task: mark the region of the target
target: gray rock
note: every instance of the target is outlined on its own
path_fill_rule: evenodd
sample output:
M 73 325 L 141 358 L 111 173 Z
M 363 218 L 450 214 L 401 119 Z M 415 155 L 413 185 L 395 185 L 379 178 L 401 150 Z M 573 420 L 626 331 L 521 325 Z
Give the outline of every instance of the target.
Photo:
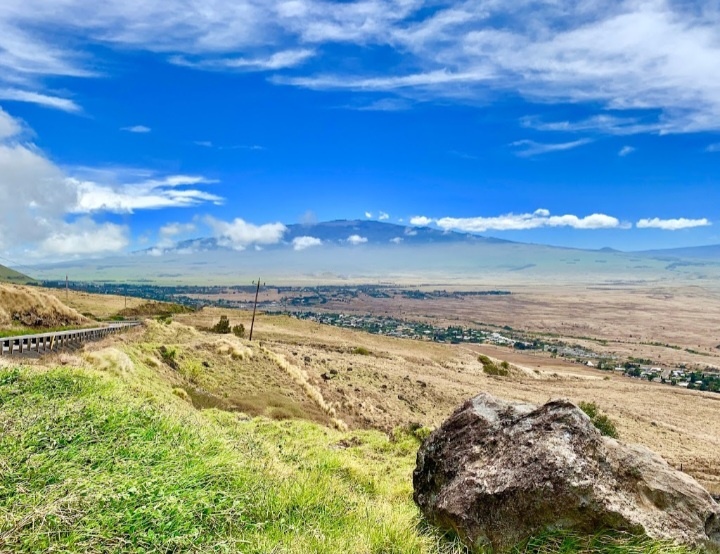
M 626 444 L 601 435 L 589 419 L 577 406 L 566 400 L 554 400 L 542 406 L 504 402 L 485 393 L 467 402 L 425 440 L 418 453 L 414 479 L 414 499 L 429 521 L 444 529 L 454 531 L 471 547 L 488 546 L 501 553 L 545 529 L 566 529 L 582 533 L 594 533 L 601 529 L 623 530 L 692 545 L 709 543 L 720 546 L 720 506 L 693 478 L 672 468 L 661 458 L 645 447 Z

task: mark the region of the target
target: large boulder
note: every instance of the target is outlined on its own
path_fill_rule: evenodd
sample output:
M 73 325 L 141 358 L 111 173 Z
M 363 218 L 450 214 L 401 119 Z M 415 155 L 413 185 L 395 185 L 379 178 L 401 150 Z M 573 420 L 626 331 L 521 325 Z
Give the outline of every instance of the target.
M 693 478 L 670 467 L 661 457 L 641 446 L 625 444 L 601 435 L 584 412 L 569 401 L 555 400 L 541 406 L 504 402 L 485 393 L 467 402 L 425 440 L 418 453 L 414 479 L 414 499 L 429 521 L 442 528 L 454 531 L 471 547 L 488 546 L 501 553 L 544 529 L 565 529 L 583 533 L 594 533 L 601 529 L 622 530 L 693 545 L 710 542 L 720 546 L 720 506 Z

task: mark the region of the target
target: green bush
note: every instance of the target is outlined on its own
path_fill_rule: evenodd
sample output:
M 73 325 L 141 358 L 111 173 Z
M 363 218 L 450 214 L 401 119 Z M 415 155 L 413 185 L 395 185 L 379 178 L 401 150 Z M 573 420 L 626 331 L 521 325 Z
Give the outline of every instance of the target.
M 596 428 L 600 431 L 602 435 L 611 437 L 612 438 L 618 438 L 619 434 L 613 421 L 606 415 L 601 413 L 598 405 L 594 402 L 581 402 L 579 405 L 580 409 L 588 415 Z
M 357 347 L 353 350 L 353 354 L 362 355 L 366 356 L 371 354 L 371 353 L 367 348 L 360 346 L 361 347 Z
M 158 350 L 162 359 L 166 364 L 174 369 L 179 369 L 178 361 L 176 360 L 177 352 L 174 348 L 168 348 L 163 345 Z
M 484 355 L 479 355 L 478 360 L 483 366 L 483 370 L 485 374 L 496 376 L 509 376 L 509 365 L 507 361 L 503 361 L 499 366 L 492 361 L 488 356 Z
M 245 328 L 243 324 L 240 324 L 233 327 L 232 326 L 232 330 L 233 334 L 239 338 L 244 338 L 245 336 Z
M 220 318 L 219 322 L 210 329 L 211 332 L 221 334 L 227 334 L 231 333 L 231 328 L 229 320 L 227 316 L 223 315 Z

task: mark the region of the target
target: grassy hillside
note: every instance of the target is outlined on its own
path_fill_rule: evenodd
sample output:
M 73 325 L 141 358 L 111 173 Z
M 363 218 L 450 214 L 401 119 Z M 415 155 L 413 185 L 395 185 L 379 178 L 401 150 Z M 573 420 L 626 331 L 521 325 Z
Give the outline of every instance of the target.
M 111 364 L 104 375 L 94 371 L 70 369 L 5 368 L 0 374 L 0 551 L 157 552 L 458 552 L 462 549 L 424 528 L 411 501 L 410 473 L 418 441 L 408 432 L 398 432 L 391 438 L 377 432 L 342 433 L 307 422 L 281 422 L 246 417 L 213 410 L 197 412 L 156 380 L 151 386 L 139 384 L 151 375 Z M 125 373 L 123 381 L 112 375 L 118 371 Z
M 213 410 L 197 412 L 178 393 L 174 394 L 155 372 L 111 351 L 96 353 L 96 369 L 5 367 L 0 372 L 0 552 L 93 552 L 402 553 L 466 553 L 465 547 L 425 526 L 411 499 L 411 473 L 419 440 L 410 429 L 396 429 L 390 436 L 374 431 L 340 432 L 306 421 L 276 421 Z M 551 533 L 518 548 L 516 552 L 661 553 L 687 554 L 687 550 L 638 538 L 601 534 L 595 537 L 576 537 Z
M 56 298 L 47 294 L 40 288 L 0 283 L 0 332 L 7 331 L 31 332 L 35 330 L 53 328 L 76 327 L 90 322 L 90 320 L 61 302 Z
M 35 282 L 35 280 L 23 274 L 2 265 L 0 265 L 0 282 L 6 282 L 18 284 L 26 284 Z
M 503 397 L 539 401 L 561 388 L 567 396 L 597 401 L 618 420 L 623 438 L 637 435 L 647 443 L 668 416 L 658 406 L 657 395 L 669 391 L 660 404 L 678 412 L 680 401 L 705 422 L 715 403 L 698 393 L 672 391 L 595 376 L 571 365 L 539 369 L 518 368 L 509 376 L 486 375 L 474 349 L 386 338 L 279 317 L 259 316 L 256 342 L 203 332 L 227 312 L 234 324 L 243 322 L 250 314 L 211 309 L 147 321 L 144 327 L 87 346 L 76 354 L 62 353 L 19 367 L 14 360 L 0 357 L 0 552 L 99 552 L 398 553 L 467 553 L 458 541 L 426 526 L 412 499 L 412 476 L 416 452 L 427 429 L 411 421 L 436 426 L 463 399 L 483 389 Z M 691 551 L 646 539 L 601 533 L 588 538 L 550 532 L 516 548 L 516 553 L 687 554 Z M 694 472 L 714 484 L 717 455 L 713 427 L 703 436 L 709 455 L 686 430 L 672 431 L 695 458 L 683 458 Z M 73 293 L 69 309 L 53 294 L 32 305 L 54 306 L 55 313 L 77 314 L 79 309 L 110 315 L 123 308 L 126 299 Z M 634 421 L 647 411 L 643 397 L 652 396 L 654 420 Z M 24 287 L 0 285 L 15 304 Z M 138 312 L 154 311 L 132 298 L 127 307 Z M 635 411 L 621 412 L 614 400 Z M 631 394 L 633 403 L 617 395 Z

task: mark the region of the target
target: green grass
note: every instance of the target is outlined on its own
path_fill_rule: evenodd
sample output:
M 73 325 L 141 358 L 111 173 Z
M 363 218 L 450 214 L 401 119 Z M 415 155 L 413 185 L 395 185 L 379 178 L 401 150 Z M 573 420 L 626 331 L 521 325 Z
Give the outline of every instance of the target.
M 44 327 L 40 328 L 32 327 L 15 327 L 8 329 L 0 329 L 0 338 L 4 338 L 27 335 L 56 332 L 70 330 L 82 329 L 84 326 L 74 326 Z M 87 327 L 93 327 L 98 325 L 88 326 Z
M 358 355 L 368 356 L 372 353 L 367 348 L 360 346 L 357 347 L 352 350 L 352 353 Z
M 508 363 L 504 361 L 499 365 L 493 362 L 488 356 L 484 355 L 480 355 L 477 360 L 482 364 L 484 373 L 495 376 L 508 376 L 510 372 L 510 367 Z
M 565 531 L 549 531 L 530 540 L 524 545 L 517 547 L 514 554 L 569 554 L 573 553 L 592 554 L 690 554 L 696 551 L 664 541 L 653 540 L 646 537 L 640 537 L 622 533 L 603 532 L 590 536 L 581 536 Z
M 580 402 L 579 406 L 582 411 L 586 413 L 591 420 L 594 426 L 600 431 L 602 435 L 617 439 L 619 436 L 615 423 L 606 415 L 601 412 L 599 406 L 594 402 Z
M 16 284 L 25 284 L 36 283 L 37 281 L 21 273 L 11 269 L 5 266 L 0 265 L 0 282 L 6 282 Z
M 146 366 L 117 373 L 109 366 L 103 372 L 61 368 L 48 371 L 35 368 L 0 369 L 0 552 L 140 552 L 147 553 L 194 552 L 391 554 L 396 553 L 464 553 L 465 547 L 426 526 L 412 501 L 411 475 L 419 442 L 427 430 L 412 425 L 397 429 L 389 436 L 373 431 L 340 432 L 306 421 L 275 421 L 212 410 L 197 412 Z M 685 554 L 689 551 L 633 537 L 602 535 L 587 537 L 549 533 L 515 549 L 515 553 Z
M 176 405 L 137 395 L 112 379 L 89 376 L 66 368 L 43 373 L 32 369 L 0 370 L 0 551 L 25 552 L 57 551 L 70 552 L 326 552 L 361 553 L 462 551 L 421 526 L 419 515 L 412 503 L 409 476 L 418 441 L 409 435 L 393 441 L 377 432 L 343 434 L 309 423 L 244 420 L 225 412 L 194 412 L 173 396 Z

